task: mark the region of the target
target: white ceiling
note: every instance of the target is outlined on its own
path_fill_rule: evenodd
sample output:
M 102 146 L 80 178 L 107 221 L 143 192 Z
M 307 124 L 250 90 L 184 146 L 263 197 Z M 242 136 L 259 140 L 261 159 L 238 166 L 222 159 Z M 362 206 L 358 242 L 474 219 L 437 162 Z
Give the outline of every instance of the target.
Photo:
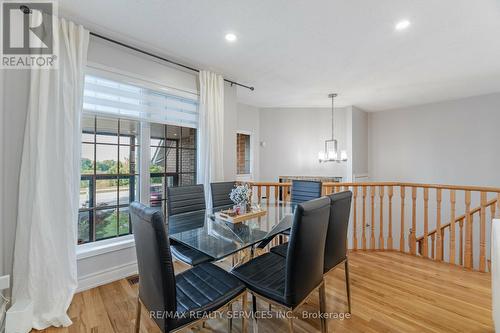
M 59 0 L 59 10 L 63 15 L 83 24 L 92 30 L 171 57 L 197 67 L 214 70 L 229 78 L 256 87 L 254 92 L 238 88 L 239 102 L 262 107 L 283 107 L 326 106 L 330 104 L 327 94 L 334 91 L 339 93 L 339 105 L 355 105 L 369 111 L 374 111 L 490 93 L 500 91 L 500 2 L 496 0 L 251 0 Z M 405 31 L 395 32 L 394 24 L 401 19 L 409 19 L 413 24 Z M 238 37 L 238 42 L 230 44 L 223 39 L 226 32 L 234 32 Z

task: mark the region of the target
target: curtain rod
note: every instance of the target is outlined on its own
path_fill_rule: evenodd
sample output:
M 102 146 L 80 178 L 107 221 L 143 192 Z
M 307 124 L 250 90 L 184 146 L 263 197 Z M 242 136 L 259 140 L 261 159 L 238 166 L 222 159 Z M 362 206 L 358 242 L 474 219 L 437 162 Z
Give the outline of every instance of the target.
M 135 51 L 149 56 L 169 63 L 198 73 L 200 72 L 200 70 L 180 63 L 157 55 L 144 50 L 138 48 L 110 38 L 90 31 L 90 35 L 97 37 L 110 42 Z M 241 84 L 237 82 L 226 79 L 223 80 L 233 85 L 235 85 L 254 91 L 254 87 L 249 86 Z

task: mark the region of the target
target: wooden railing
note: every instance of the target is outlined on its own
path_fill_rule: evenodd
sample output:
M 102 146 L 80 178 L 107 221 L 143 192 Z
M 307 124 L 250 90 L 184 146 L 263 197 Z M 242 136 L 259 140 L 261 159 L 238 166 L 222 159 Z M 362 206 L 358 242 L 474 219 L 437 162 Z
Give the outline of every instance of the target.
M 353 196 L 350 229 L 350 248 L 354 250 L 390 250 L 402 252 L 485 272 L 489 269 L 490 248 L 489 239 L 491 228 L 490 222 L 496 213 L 500 213 L 500 188 L 473 186 L 465 186 L 392 182 L 368 182 L 364 183 L 323 183 L 322 190 L 324 195 L 351 189 Z M 290 200 L 291 183 L 266 182 L 250 182 L 255 200 L 272 199 Z

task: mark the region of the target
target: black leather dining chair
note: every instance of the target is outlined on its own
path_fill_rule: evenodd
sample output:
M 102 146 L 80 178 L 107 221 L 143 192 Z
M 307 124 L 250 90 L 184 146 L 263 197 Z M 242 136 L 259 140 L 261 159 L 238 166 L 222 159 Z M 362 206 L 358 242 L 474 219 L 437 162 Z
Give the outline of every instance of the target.
M 189 213 L 198 211 L 202 213 L 206 208 L 204 192 L 204 188 L 202 184 L 198 185 L 175 187 L 167 187 L 167 215 L 169 219 L 176 215 Z M 171 243 L 171 250 L 174 256 L 181 261 L 189 265 L 194 266 L 205 262 L 209 262 L 215 259 L 197 250 L 191 248 L 172 240 Z M 197 218 L 194 220 L 204 223 L 204 219 Z M 183 226 L 176 225 L 174 229 L 182 229 Z M 183 220 L 188 223 L 189 219 Z
M 321 197 L 322 183 L 318 181 L 294 180 L 292 180 L 291 193 L 291 204 L 297 204 Z M 290 234 L 290 230 L 286 230 L 280 234 L 287 236 L 291 235 Z
M 213 210 L 216 211 L 230 208 L 235 204 L 231 200 L 229 196 L 233 188 L 235 188 L 236 182 L 233 181 L 229 182 L 217 182 L 209 184 L 211 185 L 212 206 Z
M 243 281 L 252 294 L 253 306 L 253 312 L 256 312 L 256 295 L 269 303 L 280 306 L 292 311 L 302 304 L 313 291 L 319 290 L 321 314 L 325 312 L 325 294 L 323 277 L 324 257 L 324 251 L 330 211 L 330 200 L 325 197 L 299 204 L 295 210 L 287 256 L 283 257 L 277 254 L 269 252 L 255 258 L 233 269 L 231 273 Z M 321 332 L 327 332 L 326 319 L 321 315 Z M 293 331 L 293 320 L 289 317 L 289 328 Z M 254 325 L 257 325 L 256 320 L 254 315 Z
M 352 197 L 352 191 L 344 191 L 329 196 L 331 202 L 329 223 L 328 228 L 325 246 L 324 263 L 324 274 L 326 274 L 343 263 L 345 267 L 346 288 L 349 313 L 351 312 L 351 301 L 350 286 L 349 269 L 347 251 L 347 237 Z M 287 256 L 288 242 L 287 243 L 271 248 L 271 252 L 279 255 L 285 257 Z
M 245 285 L 239 280 L 216 265 L 209 263 L 201 264 L 175 276 L 168 235 L 161 211 L 146 206 L 134 201 L 130 206 L 130 214 L 133 228 L 139 273 L 139 290 L 135 329 L 136 333 L 140 331 L 141 307 L 145 307 L 162 332 L 171 332 L 192 327 L 206 320 L 208 315 L 214 311 L 224 308 L 241 298 L 245 309 L 246 301 Z M 246 331 L 246 323 L 243 317 L 243 330 Z
M 291 195 L 291 202 L 296 204 L 304 202 L 321 197 L 322 183 L 318 181 L 293 180 L 292 180 Z

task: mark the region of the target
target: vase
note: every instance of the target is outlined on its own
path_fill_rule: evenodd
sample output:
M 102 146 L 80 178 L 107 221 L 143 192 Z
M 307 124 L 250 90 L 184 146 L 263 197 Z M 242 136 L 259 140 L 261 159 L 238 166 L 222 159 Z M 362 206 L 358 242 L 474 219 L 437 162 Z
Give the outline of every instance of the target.
M 245 214 L 248 212 L 247 207 L 247 202 L 243 202 L 238 205 L 239 209 L 240 215 Z

